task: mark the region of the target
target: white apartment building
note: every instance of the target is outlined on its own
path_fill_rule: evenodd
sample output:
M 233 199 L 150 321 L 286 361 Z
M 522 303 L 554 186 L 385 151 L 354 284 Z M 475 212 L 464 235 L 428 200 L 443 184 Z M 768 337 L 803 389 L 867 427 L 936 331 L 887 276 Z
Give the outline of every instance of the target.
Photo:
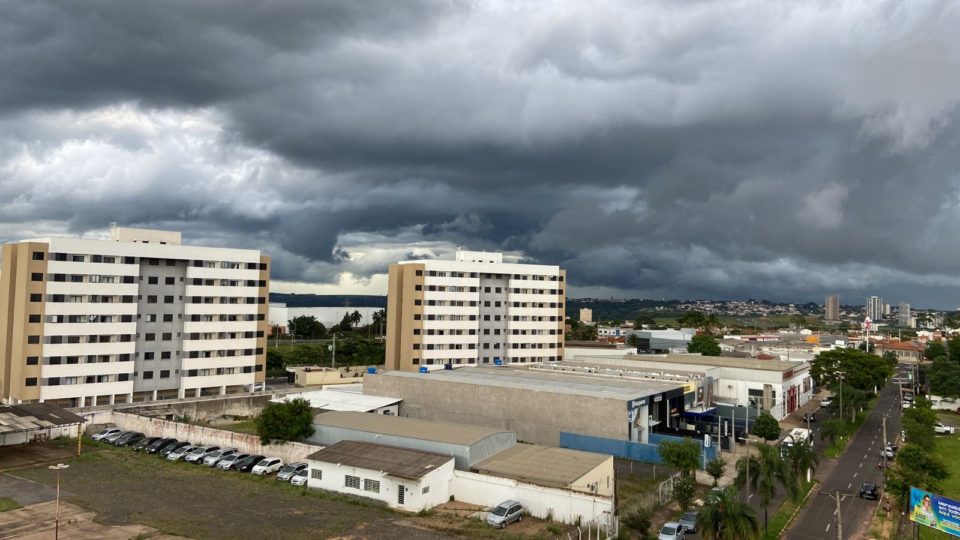
M 455 260 L 423 260 L 399 262 L 389 267 L 386 365 L 388 369 L 415 370 L 425 366 L 527 363 L 560 360 L 563 356 L 565 297 L 565 271 L 556 266 L 504 263 L 502 253 L 458 251 Z
M 53 402 L 67 407 L 243 392 L 264 380 L 269 276 L 269 258 L 254 250 L 182 246 L 178 232 L 113 227 L 110 240 L 55 237 L 4 244 L 0 272 L 0 382 L 0 397 L 6 403 Z

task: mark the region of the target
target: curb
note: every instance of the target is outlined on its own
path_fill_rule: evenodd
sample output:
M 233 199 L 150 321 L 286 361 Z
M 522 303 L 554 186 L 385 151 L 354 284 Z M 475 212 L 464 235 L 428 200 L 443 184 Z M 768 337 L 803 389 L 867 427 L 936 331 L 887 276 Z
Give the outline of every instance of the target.
M 814 478 L 813 481 L 814 485 L 813 485 L 799 504 L 794 512 L 790 517 L 779 534 L 778 538 L 784 538 L 786 534 L 790 529 L 793 522 L 796 517 L 804 508 L 808 499 L 814 491 L 819 489 L 818 487 L 819 481 Z

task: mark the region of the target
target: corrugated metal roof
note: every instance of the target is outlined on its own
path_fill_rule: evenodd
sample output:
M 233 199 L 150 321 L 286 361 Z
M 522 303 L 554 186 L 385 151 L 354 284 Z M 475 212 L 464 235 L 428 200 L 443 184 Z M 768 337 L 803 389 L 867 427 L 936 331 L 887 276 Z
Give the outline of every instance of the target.
M 688 355 L 678 354 L 669 354 L 665 355 L 628 355 L 626 359 L 650 362 L 660 362 L 666 364 L 689 364 L 722 367 L 753 369 L 768 371 L 776 371 L 783 372 L 799 368 L 808 364 L 804 361 L 778 361 L 758 360 L 747 358 L 737 358 L 717 356 L 704 356 L 692 354 Z
M 4 406 L 0 406 L 0 433 L 9 433 L 41 429 L 57 426 L 79 424 L 86 421 L 83 417 L 51 404 L 43 403 L 27 404 Z
M 348 429 L 423 440 L 464 445 L 472 445 L 488 437 L 501 433 L 513 433 L 505 430 L 442 422 L 435 422 L 411 418 L 360 412 L 334 411 L 317 415 L 314 419 L 315 425 Z
M 454 457 L 396 447 L 356 441 L 343 441 L 308 455 L 307 460 L 357 467 L 382 472 L 392 476 L 416 480 L 443 465 L 453 460 Z
M 288 394 L 271 400 L 271 402 L 285 402 L 300 398 L 307 400 L 312 408 L 334 411 L 350 411 L 367 412 L 398 403 L 401 399 L 395 398 L 372 396 L 351 392 L 322 389 L 321 390 Z
M 610 455 L 546 446 L 519 443 L 514 446 L 472 466 L 480 473 L 526 481 L 551 487 L 566 487 L 612 458 Z

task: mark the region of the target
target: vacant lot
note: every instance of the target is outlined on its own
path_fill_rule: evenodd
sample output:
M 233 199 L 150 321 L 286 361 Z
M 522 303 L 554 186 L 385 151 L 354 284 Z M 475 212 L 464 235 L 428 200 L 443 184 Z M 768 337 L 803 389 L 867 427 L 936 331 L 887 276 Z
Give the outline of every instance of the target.
M 960 435 L 936 436 L 936 453 L 947 465 L 951 475 L 942 481 L 942 494 L 955 500 L 960 499 Z M 920 539 L 947 539 L 952 537 L 948 534 L 925 527 L 920 527 Z M 957 415 L 950 413 L 950 415 L 944 415 L 940 417 L 945 424 L 952 425 L 958 425 Z
M 507 531 L 494 531 L 476 520 L 439 511 L 422 517 L 390 510 L 372 501 L 297 487 L 276 481 L 273 477 L 261 477 L 233 472 L 225 472 L 136 453 L 130 450 L 101 447 L 101 451 L 68 461 L 71 467 L 62 473 L 62 486 L 67 500 L 96 512 L 98 521 L 110 525 L 143 524 L 169 534 L 199 539 L 292 539 L 315 538 L 374 539 L 385 538 L 430 539 L 469 537 L 519 538 L 518 533 L 541 538 L 553 538 L 559 528 L 533 519 L 525 519 L 522 526 L 513 526 Z M 44 466 L 15 470 L 16 476 L 51 486 L 56 485 L 55 473 Z

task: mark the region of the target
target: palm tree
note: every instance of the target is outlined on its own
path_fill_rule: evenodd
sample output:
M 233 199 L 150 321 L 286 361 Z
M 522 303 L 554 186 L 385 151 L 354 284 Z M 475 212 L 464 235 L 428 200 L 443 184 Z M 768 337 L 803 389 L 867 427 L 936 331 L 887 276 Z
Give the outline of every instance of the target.
M 795 482 L 799 483 L 805 480 L 810 480 L 806 476 L 808 471 L 812 474 L 819 460 L 809 441 L 802 441 L 789 447 L 786 457 L 787 466 L 791 473 Z
M 778 484 L 782 485 L 792 497 L 799 490 L 785 462 L 781 457 L 778 448 L 764 443 L 757 443 L 757 455 L 749 455 L 739 459 L 736 466 L 737 470 L 736 484 L 738 488 L 748 484 L 760 497 L 761 504 L 764 508 L 765 530 L 768 519 L 768 506 L 771 500 L 776 493 Z
M 733 490 L 727 488 L 717 492 L 713 492 L 699 512 L 698 524 L 702 537 L 706 540 L 739 540 L 757 538 L 760 532 L 754 511 L 749 505 L 739 499 Z

